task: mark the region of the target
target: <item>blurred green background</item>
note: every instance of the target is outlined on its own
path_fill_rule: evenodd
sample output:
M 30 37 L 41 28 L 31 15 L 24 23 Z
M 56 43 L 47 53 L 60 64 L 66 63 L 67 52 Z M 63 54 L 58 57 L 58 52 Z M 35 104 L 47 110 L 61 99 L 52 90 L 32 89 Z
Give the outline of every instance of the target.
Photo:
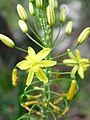
M 21 76 L 19 79 L 20 81 L 18 87 L 16 87 L 14 88 L 11 83 L 11 73 L 13 68 L 16 63 L 22 59 L 22 58 L 26 55 L 21 52 L 7 47 L 3 44 L 0 41 L 0 120 L 16 120 L 18 117 L 24 113 L 25 113 L 24 109 L 20 107 L 19 102 L 19 97 L 23 90 L 25 86 L 24 81 L 25 83 L 25 74 L 23 73 L 18 73 L 22 75 Z M 22 47 L 23 48 L 27 49 L 28 44 L 29 45 L 35 47 L 37 52 L 38 50 L 38 49 L 34 43 L 30 42 L 27 41 L 27 37 L 21 32 L 18 26 L 17 22 L 19 19 L 16 9 L 16 5 L 19 3 L 21 3 L 25 8 L 27 12 L 28 10 L 28 0 L 0 0 L 0 33 L 2 33 L 8 36 L 14 40 L 17 45 Z M 74 26 L 73 31 L 70 38 L 72 42 L 68 45 L 68 47 L 73 46 L 74 42 L 79 34 L 85 27 L 90 26 L 90 0 L 57 0 L 59 1 L 59 5 L 58 10 L 60 9 L 60 5 L 65 6 L 67 9 L 67 16 L 68 20 L 72 19 Z M 76 95 L 74 100 L 72 102 L 72 107 L 71 111 L 75 110 L 74 111 L 75 114 L 80 113 L 80 115 L 82 115 L 89 116 L 90 114 L 90 68 L 89 68 L 85 75 L 85 80 L 83 80 L 79 81 L 80 86 L 80 90 L 78 94 Z M 87 41 L 84 46 L 80 46 L 80 51 L 81 49 L 82 56 L 86 56 L 86 57 L 90 58 L 90 39 L 89 37 Z M 56 18 L 57 20 L 55 28 L 58 28 L 59 26 L 59 20 L 58 16 L 59 12 L 57 11 L 56 10 L 57 14 Z M 34 29 L 32 18 L 31 17 L 30 22 L 32 25 L 33 29 Z M 30 34 L 34 37 L 32 33 L 30 31 Z M 62 52 L 66 50 L 64 49 L 63 49 Z

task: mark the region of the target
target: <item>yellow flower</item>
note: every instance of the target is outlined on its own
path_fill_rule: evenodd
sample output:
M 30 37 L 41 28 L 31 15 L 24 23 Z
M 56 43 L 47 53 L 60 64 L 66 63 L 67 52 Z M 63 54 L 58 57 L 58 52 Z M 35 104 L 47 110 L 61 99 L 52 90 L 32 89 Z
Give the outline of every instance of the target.
M 71 59 L 67 59 L 63 60 L 63 63 L 67 65 L 68 66 L 74 66 L 71 72 L 71 76 L 73 79 L 73 75 L 74 77 L 77 71 L 78 71 L 79 76 L 83 79 L 84 79 L 84 73 L 90 65 L 89 66 L 90 62 L 89 64 L 89 59 L 83 58 L 80 57 L 80 51 L 78 50 L 75 51 L 75 54 L 76 56 L 73 55 L 71 51 L 70 53 L 70 49 L 68 49 L 68 54 L 70 58 Z
M 24 70 L 28 70 L 28 75 L 26 83 L 26 85 L 30 85 L 30 83 L 31 83 L 34 76 L 34 72 L 39 80 L 44 82 L 45 83 L 49 82 L 48 81 L 48 79 L 41 68 L 46 67 L 54 66 L 56 63 L 56 61 L 47 60 L 43 60 L 50 52 L 51 51 L 50 48 L 45 48 L 36 54 L 34 50 L 32 49 L 34 48 L 28 47 L 28 54 L 25 58 L 25 60 L 23 60 L 16 65 L 19 69 Z

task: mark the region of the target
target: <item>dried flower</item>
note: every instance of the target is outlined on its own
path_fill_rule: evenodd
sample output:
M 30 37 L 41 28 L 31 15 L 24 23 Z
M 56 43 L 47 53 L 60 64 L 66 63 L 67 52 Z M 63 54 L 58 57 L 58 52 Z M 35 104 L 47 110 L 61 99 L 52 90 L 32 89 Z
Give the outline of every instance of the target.
M 71 100 L 74 96 L 76 91 L 76 84 L 77 84 L 76 80 L 72 80 L 69 90 L 67 96 L 67 100 Z
M 17 69 L 15 67 L 12 72 L 12 83 L 14 87 L 17 85 L 17 79 L 18 81 L 17 73 Z

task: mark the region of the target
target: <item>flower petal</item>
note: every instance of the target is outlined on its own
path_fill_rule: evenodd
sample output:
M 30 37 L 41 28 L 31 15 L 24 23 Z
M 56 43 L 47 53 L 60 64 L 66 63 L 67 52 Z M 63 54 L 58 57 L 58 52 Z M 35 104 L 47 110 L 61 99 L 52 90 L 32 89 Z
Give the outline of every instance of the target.
M 81 78 L 84 79 L 84 70 L 82 66 L 79 66 L 78 73 Z
M 57 62 L 55 61 L 47 60 L 43 60 L 39 62 L 38 61 L 38 65 L 41 67 L 47 67 L 56 65 Z
M 34 57 L 36 54 L 33 48 L 29 47 L 28 48 L 28 55 L 32 57 Z
M 34 75 L 34 71 L 30 70 L 27 78 L 26 84 L 28 87 L 31 83 Z
M 26 69 L 30 68 L 30 66 L 31 62 L 26 60 L 24 60 L 20 62 L 16 65 L 19 69 L 23 70 L 27 70 Z
M 48 81 L 48 79 L 40 67 L 37 68 L 39 69 L 35 72 L 37 77 L 39 80 L 44 82 L 45 83 L 49 82 Z
M 71 49 L 66 50 L 68 51 L 68 55 L 71 59 L 76 60 L 76 58 L 70 50 Z
M 67 65 L 68 66 L 74 66 L 78 63 L 74 60 L 72 59 L 66 59 L 62 61 L 64 62 L 63 63 Z
M 51 51 L 50 48 L 45 48 L 42 50 L 38 53 L 37 52 L 36 58 L 35 56 L 36 62 L 37 62 L 45 58 L 50 52 Z
M 71 71 L 71 78 L 74 78 L 76 73 L 78 69 L 78 66 L 76 64 Z
M 82 59 L 81 58 L 80 55 L 80 51 L 79 50 L 75 50 L 75 54 L 78 60 Z

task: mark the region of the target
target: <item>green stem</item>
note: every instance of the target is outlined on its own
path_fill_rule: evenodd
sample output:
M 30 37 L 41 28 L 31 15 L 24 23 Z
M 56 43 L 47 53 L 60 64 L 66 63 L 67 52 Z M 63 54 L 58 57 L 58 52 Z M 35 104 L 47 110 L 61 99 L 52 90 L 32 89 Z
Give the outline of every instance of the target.
M 27 52 L 25 53 L 29 52 L 19 47 L 15 46 L 16 49 L 22 51 L 23 52 Z
M 59 46 L 61 43 L 65 41 L 67 36 L 65 34 L 65 37 L 57 44 L 52 48 L 52 50 Z
M 64 56 L 70 52 L 71 51 L 78 47 L 78 45 L 76 45 L 76 46 L 71 49 L 71 50 L 64 53 L 53 58 L 52 59 L 60 58 L 60 57 Z
M 55 43 L 56 42 L 60 34 L 62 26 L 62 25 L 61 23 L 59 30 L 59 31 L 54 41 L 52 42 Z
M 29 28 L 33 34 L 37 37 L 39 41 L 43 44 L 41 37 L 37 35 L 29 24 L 28 23 Z M 36 29 L 36 28 L 35 27 L 35 29 Z M 36 30 L 36 32 L 37 32 L 37 31 Z
M 51 74 L 63 74 L 61 75 L 66 74 L 71 74 L 71 72 L 51 72 Z
M 42 48 L 44 48 L 42 45 L 35 40 L 27 33 L 26 34 L 28 37 L 29 38 L 35 43 Z

